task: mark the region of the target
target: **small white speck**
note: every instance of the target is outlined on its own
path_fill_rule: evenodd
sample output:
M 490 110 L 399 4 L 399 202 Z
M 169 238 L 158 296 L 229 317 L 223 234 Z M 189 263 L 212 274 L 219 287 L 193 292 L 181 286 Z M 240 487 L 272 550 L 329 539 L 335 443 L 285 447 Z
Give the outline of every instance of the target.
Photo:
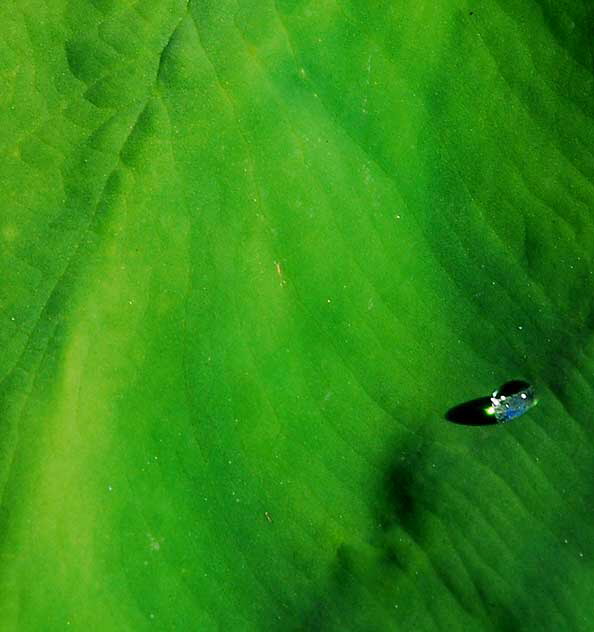
M 518 330 L 522 330 L 523 328 L 524 327 L 520 325 L 516 328 L 518 328 Z
M 568 539 L 564 539 L 564 543 L 567 544 L 568 543 Z
M 402 218 L 401 217 L 398 213 L 396 216 L 397 221 L 398 220 Z
M 108 486 L 108 491 L 110 491 L 110 493 L 113 489 L 111 485 Z
M 149 548 L 154 551 L 159 551 L 161 546 L 161 544 L 159 540 L 151 535 L 152 534 L 148 534 L 149 544 Z

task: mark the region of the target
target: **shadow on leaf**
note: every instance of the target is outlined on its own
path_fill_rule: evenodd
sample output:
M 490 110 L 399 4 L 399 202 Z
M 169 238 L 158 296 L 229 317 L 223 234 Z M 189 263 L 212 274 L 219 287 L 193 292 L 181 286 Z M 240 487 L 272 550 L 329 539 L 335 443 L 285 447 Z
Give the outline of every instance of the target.
M 490 415 L 486 411 L 492 403 L 490 397 L 484 397 L 471 400 L 456 406 L 448 410 L 445 416 L 447 421 L 461 425 L 476 426 L 496 425 L 497 421 L 494 415 Z

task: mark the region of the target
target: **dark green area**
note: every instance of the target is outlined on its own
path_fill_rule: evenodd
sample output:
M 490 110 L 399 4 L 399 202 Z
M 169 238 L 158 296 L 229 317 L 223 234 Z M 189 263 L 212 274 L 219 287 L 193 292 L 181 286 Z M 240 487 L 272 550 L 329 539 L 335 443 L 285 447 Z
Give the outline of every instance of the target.
M 0 565 L 0 630 L 494 630 L 594 630 L 594 466 L 593 395 L 594 7 L 588 2 L 349 1 L 145 0 L 10 0 L 0 8 Z M 447 423 L 445 413 L 455 405 L 487 395 L 508 380 L 522 378 L 537 387 L 540 405 L 510 424 L 476 427 Z

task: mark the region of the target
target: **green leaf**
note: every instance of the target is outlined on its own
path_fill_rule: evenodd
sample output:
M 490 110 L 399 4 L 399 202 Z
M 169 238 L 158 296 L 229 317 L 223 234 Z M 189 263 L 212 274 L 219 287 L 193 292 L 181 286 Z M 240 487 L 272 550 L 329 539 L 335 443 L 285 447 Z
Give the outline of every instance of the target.
M 117 0 L 25 0 L 0 7 L 0 487 L 0 627 L 4 630 L 594 630 L 593 429 L 593 393 L 594 93 L 591 3 L 578 0 L 476 3 L 450 0 L 440 2 L 149 0 L 133 4 Z M 444 417 L 450 407 L 485 395 L 510 379 L 528 379 L 539 392 L 540 405 L 514 423 L 481 427 L 449 424 Z

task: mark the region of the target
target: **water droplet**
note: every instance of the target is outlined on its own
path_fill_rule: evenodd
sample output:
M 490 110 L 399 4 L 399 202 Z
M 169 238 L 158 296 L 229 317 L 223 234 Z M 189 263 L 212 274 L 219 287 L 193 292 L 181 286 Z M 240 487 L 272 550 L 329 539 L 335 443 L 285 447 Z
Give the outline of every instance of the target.
M 505 422 L 516 418 L 522 415 L 532 408 L 537 402 L 533 387 L 526 382 L 518 380 L 514 380 L 506 383 L 492 394 L 491 400 L 492 404 L 492 414 L 494 414 L 498 422 Z

